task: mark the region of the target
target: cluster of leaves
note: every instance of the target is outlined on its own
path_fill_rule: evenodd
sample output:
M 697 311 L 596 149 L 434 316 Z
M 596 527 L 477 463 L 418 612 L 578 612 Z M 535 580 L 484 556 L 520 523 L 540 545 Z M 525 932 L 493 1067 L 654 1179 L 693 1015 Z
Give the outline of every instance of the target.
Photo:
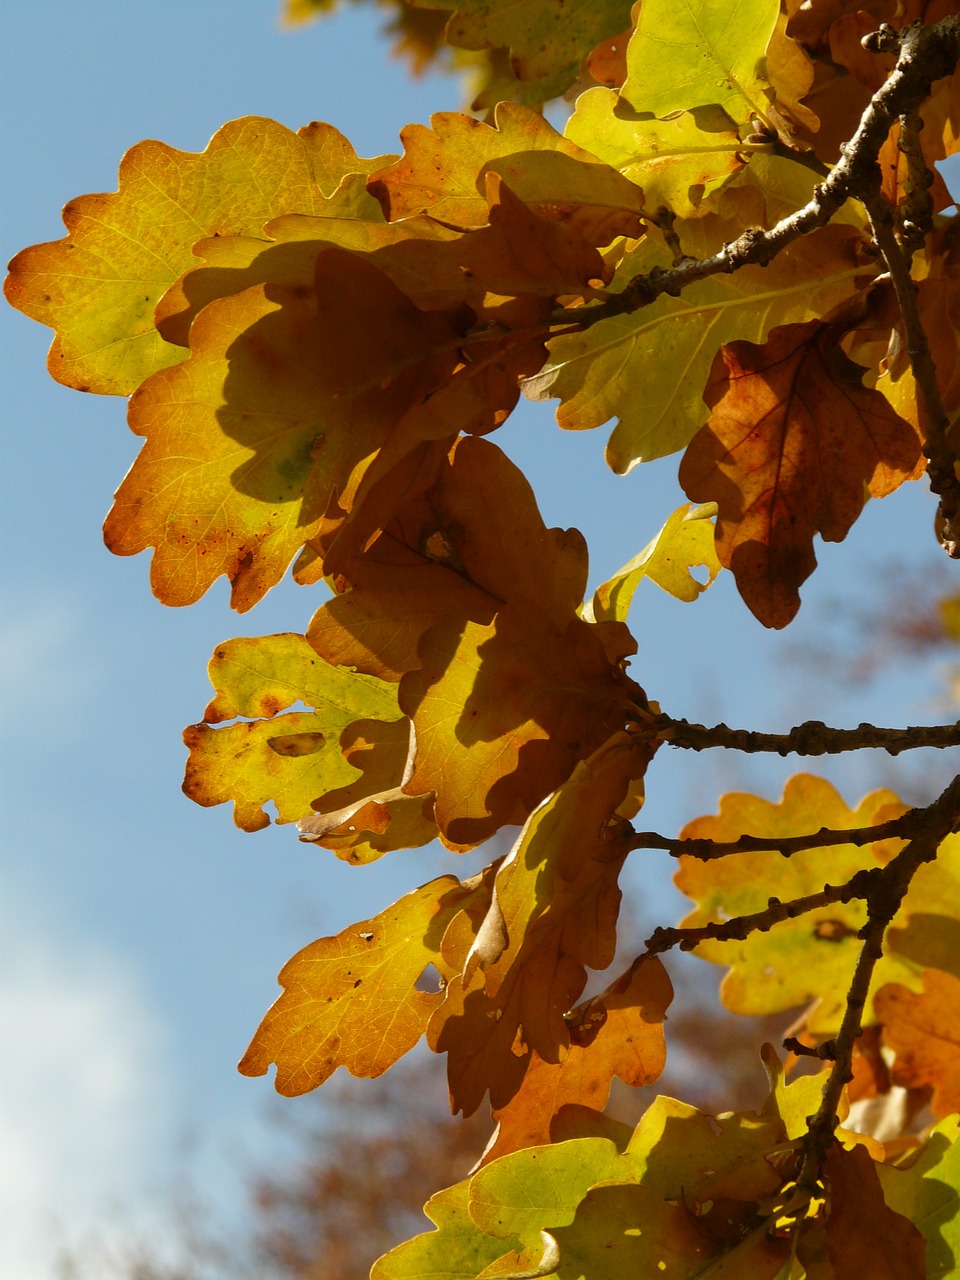
M 429 1202 L 436 1229 L 384 1257 L 375 1277 L 452 1276 L 693 1276 L 712 1266 L 750 1276 L 938 1275 L 960 1247 L 953 1232 L 960 1086 L 950 1045 L 960 1006 L 956 937 L 960 915 L 959 781 L 923 811 L 876 792 L 852 811 L 823 780 L 792 778 L 779 805 L 735 795 L 672 842 L 634 829 L 648 765 L 663 742 L 699 749 L 730 737 L 667 717 L 630 676 L 629 603 L 643 577 L 692 602 L 724 567 L 761 623 L 786 626 L 815 563 L 813 540 L 842 541 L 866 502 L 926 473 L 940 498 L 939 537 L 951 553 L 960 543 L 960 226 L 934 165 L 958 149 L 960 24 L 949 3 L 748 0 L 733 13 L 718 0 L 503 4 L 468 0 L 446 21 L 447 38 L 468 48 L 503 50 L 515 86 L 487 123 L 456 112 L 402 130 L 403 155 L 361 159 L 332 125 L 312 123 L 296 134 L 264 118 L 228 123 L 199 155 L 145 141 L 124 156 L 117 193 L 80 197 L 65 208 L 66 238 L 18 254 L 5 287 L 11 303 L 55 329 L 52 376 L 82 390 L 130 396 L 130 427 L 146 441 L 106 520 L 106 544 L 120 555 L 153 548 L 152 589 L 165 604 L 191 604 L 224 574 L 236 609 L 248 610 L 284 575 L 330 590 L 305 632 L 223 642 L 209 665 L 215 696 L 187 739 L 186 793 L 204 806 L 233 802 L 237 825 L 252 832 L 277 817 L 352 864 L 438 839 L 457 853 L 519 826 L 511 851 L 468 879 L 446 874 L 294 957 L 240 1067 L 293 1095 L 319 1086 L 339 1067 L 377 1077 L 422 1039 L 446 1057 L 452 1108 L 472 1114 L 488 1096 L 498 1129 L 477 1173 Z M 643 1086 L 660 1074 L 671 985 L 657 953 L 679 944 L 729 968 L 722 999 L 738 1013 L 774 1012 L 813 1000 L 790 1045 L 833 1065 L 787 1086 L 776 1054 L 765 1051 L 772 1092 L 762 1112 L 715 1117 L 661 1098 L 631 1132 L 603 1114 L 613 1078 Z M 533 400 L 559 399 L 559 426 L 582 431 L 616 419 L 605 456 L 616 473 L 677 451 L 688 499 L 646 547 L 585 602 L 588 552 L 578 531 L 545 528 L 527 480 L 488 437 L 512 412 L 522 389 Z M 678 929 L 664 929 L 602 992 L 582 1001 L 589 974 L 614 962 L 621 868 L 632 851 L 660 843 L 681 856 L 678 884 L 698 905 Z M 957 744 L 960 730 L 834 732 L 804 725 L 770 746 L 780 752 Z M 925 1140 L 837 1123 L 874 1095 L 885 1116 L 928 1095 L 939 1124 Z M 561 134 L 536 106 L 590 77 Z

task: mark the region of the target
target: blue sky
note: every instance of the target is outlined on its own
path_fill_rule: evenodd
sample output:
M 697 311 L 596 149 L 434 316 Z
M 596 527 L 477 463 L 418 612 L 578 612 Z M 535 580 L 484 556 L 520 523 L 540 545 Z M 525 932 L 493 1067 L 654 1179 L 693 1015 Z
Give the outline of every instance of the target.
M 0 1021 L 4 1043 L 0 1112 L 0 1272 L 9 1280 L 36 1280 L 47 1273 L 50 1248 L 129 1213 L 147 1214 L 191 1141 L 198 1178 L 230 1197 L 232 1152 L 262 1142 L 262 1117 L 271 1083 L 241 1079 L 233 1068 L 276 990 L 275 972 L 297 948 L 377 910 L 441 869 L 458 870 L 455 857 L 431 850 L 395 854 L 365 869 L 349 868 L 282 828 L 245 836 L 224 809 L 200 810 L 181 796 L 182 726 L 198 719 L 210 695 L 204 667 L 214 645 L 228 636 L 303 629 L 318 600 L 286 582 L 249 616 L 230 615 L 224 583 L 189 610 L 165 610 L 150 597 L 145 556 L 121 560 L 105 552 L 99 530 L 113 491 L 137 452 L 121 401 L 85 396 L 56 385 L 44 371 L 49 332 L 5 307 L 0 312 L 4 414 L 0 641 L 4 819 L 0 868 Z M 246 114 L 266 114 L 293 128 L 321 118 L 341 127 L 362 155 L 392 151 L 401 125 L 458 105 L 458 85 L 440 77 L 414 81 L 388 56 L 374 17 L 363 7 L 299 32 L 281 33 L 273 0 L 169 0 L 164 4 L 6 0 L 2 57 L 2 256 L 63 233 L 58 210 L 77 193 L 114 189 L 121 153 L 144 137 L 199 151 L 222 122 Z M 919 580 L 946 581 L 948 572 L 929 532 L 934 507 L 923 486 L 915 484 L 868 510 L 844 545 L 817 547 L 822 566 L 805 590 L 800 619 L 785 635 L 767 634 L 746 612 L 724 576 L 696 605 L 683 605 L 644 583 L 631 618 L 641 648 L 633 669 L 646 690 L 674 714 L 777 730 L 805 717 L 836 723 L 936 721 L 938 681 L 928 668 L 846 689 L 796 656 L 825 637 L 847 643 L 849 609 L 873 599 L 895 560 Z M 606 430 L 576 435 L 557 431 L 549 406 L 523 406 L 496 438 L 529 474 L 548 524 L 578 525 L 589 538 L 593 582 L 599 582 L 644 545 L 681 501 L 674 457 L 615 478 L 602 463 Z M 778 795 L 791 768 L 783 762 L 742 765 L 661 752 L 649 779 L 646 824 L 672 833 L 686 819 L 714 809 L 718 792 L 734 784 Z M 632 875 L 630 904 L 645 921 L 676 917 L 677 895 L 650 884 L 650 873 Z M 847 799 L 856 801 L 867 777 L 855 764 L 846 771 Z

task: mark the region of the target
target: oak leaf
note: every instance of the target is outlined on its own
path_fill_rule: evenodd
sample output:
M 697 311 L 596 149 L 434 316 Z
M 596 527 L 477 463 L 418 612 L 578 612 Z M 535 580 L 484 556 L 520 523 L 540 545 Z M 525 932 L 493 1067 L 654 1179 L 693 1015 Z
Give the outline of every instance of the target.
M 184 740 L 190 751 L 183 787 L 189 797 L 204 807 L 234 801 L 234 820 L 243 830 L 256 831 L 270 824 L 263 806 L 271 800 L 276 804 L 279 822 L 295 821 L 310 812 L 312 801 L 324 792 L 348 785 L 359 773 L 340 748 L 341 733 L 357 720 L 396 721 L 399 714 L 395 685 L 324 662 L 302 636 L 290 633 L 260 638 L 242 638 L 225 642 L 216 649 L 208 669 L 216 694 L 206 710 L 204 722 L 185 729 Z M 315 710 L 282 712 L 300 702 Z
M 563 0 L 527 0 L 520 6 L 512 0 L 413 0 L 417 7 L 455 10 L 445 27 L 444 38 L 451 45 L 471 50 L 507 48 L 512 72 L 521 82 L 532 82 L 543 101 L 563 93 L 578 79 L 584 60 L 599 42 L 621 30 L 629 20 L 632 0 L 598 0 L 590 4 L 570 4 Z
M 663 205 L 679 217 L 690 217 L 713 203 L 710 197 L 744 166 L 744 146 L 725 114 L 704 109 L 695 114 L 685 111 L 664 121 L 632 110 L 613 90 L 594 87 L 579 96 L 564 135 L 605 161 L 643 189 L 646 203 L 652 211 Z
M 103 394 L 130 394 L 149 374 L 182 361 L 184 353 L 158 335 L 153 318 L 155 304 L 175 280 L 195 264 L 191 246 L 205 235 L 256 235 L 269 218 L 286 211 L 319 212 L 345 176 L 384 161 L 361 161 L 340 133 L 328 124 L 312 124 L 296 134 L 268 119 L 248 117 L 225 124 L 202 153 L 181 152 L 156 141 L 141 142 L 128 151 L 121 162 L 117 193 L 77 197 L 64 208 L 66 238 L 24 250 L 12 261 L 5 291 L 10 303 L 57 331 L 48 362 L 52 377 L 66 385 Z
M 768 932 L 755 931 L 743 940 L 702 942 L 695 953 L 711 962 L 731 966 L 720 987 L 723 1002 L 731 1011 L 750 1015 L 779 1012 L 816 998 L 818 1002 L 806 1020 L 812 1033 L 826 1036 L 836 1032 L 845 1004 L 846 993 L 861 944 L 856 934 L 866 921 L 866 907 L 860 900 L 831 904 L 773 925 Z M 884 864 L 893 853 L 880 846 L 836 845 L 799 851 L 786 858 L 776 851 L 739 853 L 705 861 L 683 855 L 674 882 L 700 905 L 681 922 L 681 927 L 699 927 L 711 920 L 725 920 L 767 909 L 772 886 L 781 902 L 821 891 L 825 884 L 841 885 L 860 869 Z M 897 798 L 887 791 L 873 792 L 851 810 L 828 781 L 811 775 L 800 774 L 790 778 L 778 805 L 744 793 L 730 793 L 721 799 L 719 816 L 699 818 L 682 829 L 682 837 L 733 841 L 743 834 L 785 836 L 870 825 Z M 873 990 L 888 980 L 913 980 L 916 967 L 889 954 L 877 966 Z
M 718 347 L 734 340 L 764 341 L 774 327 L 788 322 L 805 321 L 850 297 L 874 270 L 857 259 L 862 233 L 852 226 L 830 225 L 786 247 L 767 267 L 747 266 L 730 275 L 716 275 L 688 287 L 678 299 L 662 295 L 645 308 L 593 323 L 584 332 L 558 336 L 548 342 L 548 359 L 542 371 L 525 381 L 523 391 L 534 401 L 558 397 L 557 424 L 568 430 L 591 429 L 616 416 L 618 420 L 605 452 L 612 470 L 623 475 L 638 464 L 685 448 L 710 414 L 702 398 Z M 610 291 L 620 293 L 636 275 L 671 267 L 673 260 L 658 237 L 650 234 L 620 261 Z M 704 257 L 718 249 L 717 238 L 736 225 L 710 216 L 685 222 L 682 245 L 691 256 Z
M 272 1062 L 277 1066 L 275 1087 L 284 1096 L 296 1096 L 320 1086 L 340 1065 L 357 1077 L 378 1077 L 415 1045 L 444 993 L 419 991 L 415 984 L 428 965 L 440 962 L 440 945 L 445 927 L 477 891 L 474 882 L 443 876 L 416 889 L 373 918 L 347 927 L 334 937 L 322 938 L 302 950 L 285 965 L 278 979 L 285 990 L 265 1016 L 238 1068 L 245 1076 L 264 1075 Z
M 494 127 L 459 113 L 439 113 L 431 117 L 431 127 L 410 124 L 400 132 L 405 152 L 398 162 L 370 174 L 370 187 L 392 222 L 422 212 L 459 227 L 480 227 L 489 220 L 484 181 L 489 171 L 500 175 L 513 192 L 536 213 L 572 225 L 588 243 L 603 247 L 620 235 L 639 235 L 644 211 L 643 191 L 616 170 L 560 134 L 536 111 L 510 103 L 499 103 Z
M 875 1163 L 863 1147 L 856 1146 L 848 1150 L 833 1146 L 827 1153 L 824 1168 L 829 1197 L 829 1216 L 826 1222 L 826 1244 L 827 1254 L 837 1276 L 869 1275 L 880 1280 L 922 1280 L 928 1274 L 925 1264 L 925 1241 L 917 1226 L 886 1203 Z
M 921 440 L 916 429 L 898 415 L 879 391 L 863 385 L 864 368 L 854 364 L 840 348 L 843 326 L 814 321 L 775 328 L 763 346 L 740 340 L 720 348 L 704 396 L 712 411 L 710 421 L 689 444 L 680 467 L 680 483 L 692 501 L 718 503 L 716 550 L 722 564 L 733 571 L 741 596 L 763 625 L 779 628 L 787 624 L 799 609 L 799 587 L 817 565 L 812 542 L 817 532 L 827 541 L 842 541 L 861 511 L 867 496 L 883 497 L 922 472 Z
M 916 994 L 900 984 L 887 984 L 874 995 L 874 1015 L 883 1025 L 884 1043 L 897 1054 L 893 1064 L 893 1078 L 896 1083 L 908 1088 L 932 1087 L 931 1108 L 936 1116 L 941 1117 L 960 1111 L 960 1052 L 957 1040 L 957 1026 L 960 1015 L 960 978 L 930 968 L 923 975 L 923 992 Z
M 518 1092 L 504 1107 L 494 1110 L 493 1116 L 498 1125 L 496 1141 L 484 1154 L 485 1163 L 509 1152 L 551 1141 L 551 1124 L 564 1108 L 587 1107 L 603 1111 L 614 1076 L 637 1088 L 653 1082 L 662 1072 L 667 1057 L 662 1026 L 674 991 L 665 970 L 655 957 L 641 957 L 603 992 L 571 1010 L 566 1018 L 571 1043 L 561 1063 L 549 1063 L 534 1052 Z
M 119 555 L 156 547 L 151 574 L 155 594 L 168 605 L 193 603 L 221 573 L 231 579 L 233 607 L 247 610 L 282 577 L 293 555 L 318 532 L 331 504 L 349 509 L 351 478 L 385 442 L 410 409 L 425 399 L 452 374 L 464 321 L 459 313 L 419 311 L 377 268 L 340 249 L 330 248 L 317 258 L 312 288 L 257 286 L 207 306 L 192 327 L 190 360 L 152 376 L 131 399 L 130 422 L 148 441 L 120 488 L 104 529 L 107 545 Z
M 637 111 L 650 112 L 661 118 L 676 112 L 714 105 L 722 106 L 737 125 L 749 122 L 754 116 L 764 120 L 769 101 L 767 91 L 769 85 L 761 70 L 767 46 L 773 33 L 779 11 L 779 0 L 743 0 L 734 10 L 723 0 L 643 0 L 634 33 L 627 50 L 627 78 L 619 92 Z
M 926 1277 L 945 1277 L 954 1275 L 960 1260 L 960 1119 L 953 1115 L 937 1124 L 930 1132 L 918 1155 L 905 1168 L 883 1165 L 876 1166 L 885 1201 L 890 1210 L 902 1215 L 918 1227 L 926 1242 Z
M 654 539 L 595 592 L 592 603 L 584 607 L 582 616 L 591 621 L 612 619 L 625 621 L 637 585 L 645 576 L 679 600 L 691 602 L 710 586 L 721 568 L 715 552 L 712 518 L 717 514 L 713 503 L 697 507 L 686 504 L 672 514 Z M 707 580 L 703 583 L 690 572 L 695 567 L 703 567 L 707 573 Z
M 474 938 L 461 973 L 448 984 L 447 999 L 431 1020 L 429 1042 L 436 1051 L 448 1053 L 448 1075 L 453 1106 L 471 1114 L 489 1088 L 493 1107 L 503 1108 L 516 1094 L 533 1052 L 549 1064 L 564 1061 L 572 1037 L 565 1016 L 581 993 L 586 979 L 585 966 L 604 969 L 613 959 L 620 894 L 616 879 L 627 853 L 626 828 L 620 814 L 631 805 L 635 780 L 642 777 L 649 755 L 649 747 L 633 735 L 620 732 L 575 767 L 569 780 L 531 814 L 511 852 L 497 870 L 490 904 Z

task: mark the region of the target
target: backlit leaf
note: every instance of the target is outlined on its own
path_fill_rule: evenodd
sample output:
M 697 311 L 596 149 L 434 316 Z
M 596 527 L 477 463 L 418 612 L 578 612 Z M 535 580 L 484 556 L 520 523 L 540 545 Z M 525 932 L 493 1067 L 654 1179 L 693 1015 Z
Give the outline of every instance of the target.
M 487 1234 L 476 1226 L 468 1212 L 469 1181 L 465 1180 L 452 1187 L 437 1193 L 425 1204 L 424 1213 L 436 1226 L 436 1230 L 419 1235 L 397 1246 L 375 1263 L 371 1272 L 371 1280 L 473 1280 L 518 1242 Z
M 879 1280 L 917 1280 L 927 1274 L 924 1266 L 925 1242 L 916 1225 L 890 1207 L 885 1200 L 876 1165 L 864 1148 L 857 1146 L 847 1151 L 834 1146 L 827 1152 L 824 1168 L 829 1198 L 829 1216 L 826 1223 L 827 1253 L 837 1276 L 868 1275 Z
M 622 96 L 638 111 L 651 112 L 659 117 L 710 105 L 722 106 L 738 125 L 754 117 L 765 118 L 768 82 L 762 72 L 764 54 L 775 27 L 779 8 L 778 0 L 738 0 L 733 5 L 724 0 L 642 0 L 637 25 L 627 51 L 627 78 L 621 89 Z
M 571 4 L 564 0 L 524 0 L 523 5 L 511 0 L 413 0 L 417 7 L 455 9 L 445 29 L 445 39 L 452 45 L 468 49 L 509 49 L 511 70 L 521 81 L 537 82 L 544 101 L 562 93 L 577 79 L 584 60 L 598 43 L 624 28 L 629 21 L 632 0 L 595 0 L 588 4 Z
M 787 247 L 766 267 L 746 267 L 731 275 L 717 275 L 688 287 L 678 299 L 663 295 L 641 310 L 596 322 L 583 332 L 551 339 L 545 369 L 524 383 L 524 392 L 535 401 L 559 396 L 558 425 L 569 430 L 591 429 L 615 416 L 619 419 L 605 452 L 612 470 L 623 475 L 639 462 L 663 456 L 686 446 L 710 414 L 702 397 L 718 347 L 739 338 L 762 342 L 776 325 L 810 319 L 855 293 L 865 269 L 855 255 L 861 236 L 852 227 L 828 226 Z M 635 275 L 672 265 L 663 242 L 650 234 L 620 262 L 610 291 L 619 293 Z M 714 251 L 715 227 L 709 218 L 685 222 L 682 241 L 686 253 L 700 257 Z
M 813 322 L 776 328 L 763 346 L 738 341 L 721 348 L 704 395 L 712 410 L 710 419 L 689 445 L 680 466 L 679 481 L 690 499 L 718 504 L 716 546 L 720 561 L 733 572 L 743 599 L 763 625 L 780 628 L 792 619 L 800 605 L 799 587 L 817 565 L 812 542 L 817 532 L 827 541 L 843 540 L 869 496 L 884 497 L 922 470 L 921 440 L 915 428 L 898 415 L 879 391 L 863 385 L 864 368 L 853 363 L 840 348 L 845 326 Z
M 487 173 L 497 173 L 514 193 L 536 213 L 571 224 L 590 243 L 603 247 L 619 235 L 638 235 L 644 206 L 642 190 L 619 172 L 557 132 L 538 112 L 510 103 L 498 104 L 494 128 L 467 115 L 441 112 L 431 117 L 431 127 L 410 124 L 400 132 L 405 152 L 399 161 L 370 175 L 370 188 L 380 200 L 391 222 L 425 211 L 437 219 L 460 227 L 483 226 L 488 218 L 485 183 Z
M 450 981 L 447 1002 L 434 1014 L 428 1036 L 432 1048 L 447 1053 L 452 1105 L 470 1115 L 489 1088 L 492 1106 L 502 1109 L 516 1093 L 532 1052 L 551 1065 L 564 1061 L 572 1036 L 565 1016 L 584 989 L 586 967 L 604 969 L 613 960 L 620 895 L 617 878 L 626 854 L 624 825 L 617 812 L 630 799 L 635 780 L 642 777 L 649 755 L 648 746 L 625 732 L 614 736 L 575 768 L 569 780 L 530 816 L 514 847 L 497 872 L 491 902 L 471 948 L 462 975 Z
M 191 357 L 185 364 L 154 374 L 130 401 L 130 425 L 148 440 L 121 487 L 104 529 L 108 546 L 119 555 L 156 547 L 151 574 L 155 594 L 166 604 L 191 604 L 223 573 L 231 580 L 233 607 L 245 611 L 281 578 L 295 552 L 319 531 L 326 511 L 337 501 L 349 508 L 346 490 L 353 471 L 381 447 L 408 410 L 450 377 L 462 320 L 445 312 L 422 313 L 380 272 L 356 256 L 331 247 L 318 257 L 313 287 L 258 286 L 208 305 L 191 329 Z
M 667 1057 L 662 1027 L 673 990 L 663 966 L 651 956 L 639 959 L 602 993 L 574 1008 L 566 1017 L 571 1044 L 561 1062 L 552 1064 L 533 1053 L 518 1093 L 493 1115 L 499 1126 L 495 1145 L 485 1153 L 485 1162 L 515 1150 L 551 1141 L 551 1123 L 565 1107 L 590 1107 L 601 1112 L 606 1103 L 614 1076 L 634 1087 L 644 1086 L 659 1077 Z
M 877 1168 L 886 1203 L 890 1209 L 904 1216 L 917 1226 L 926 1240 L 926 1277 L 954 1277 L 960 1264 L 960 1142 L 957 1137 L 960 1123 L 956 1117 L 948 1117 L 932 1129 L 916 1159 L 903 1169 L 882 1165 Z
M 625 620 L 636 588 L 644 577 L 648 577 L 676 598 L 692 603 L 712 583 L 721 567 L 716 555 L 712 519 L 716 512 L 714 503 L 696 507 L 686 504 L 673 513 L 653 540 L 610 579 L 598 588 L 590 606 L 584 608 L 583 616 L 590 620 Z M 695 566 L 706 569 L 706 582 L 700 581 L 691 571 Z
M 680 217 L 692 217 L 726 181 L 742 167 L 744 147 L 726 115 L 701 111 L 694 115 L 686 111 L 665 121 L 635 112 L 612 90 L 597 87 L 581 94 L 565 129 L 565 136 L 604 160 L 643 189 L 646 204 L 652 211 L 663 205 Z
M 183 736 L 191 752 L 183 787 L 188 796 L 205 807 L 233 800 L 235 823 L 245 830 L 258 830 L 270 823 L 263 806 L 271 799 L 277 806 L 278 822 L 294 821 L 309 813 L 313 799 L 351 782 L 359 774 L 340 749 L 340 734 L 354 721 L 365 719 L 395 721 L 400 714 L 394 685 L 326 663 L 299 634 L 230 640 L 217 647 L 208 669 L 217 694 L 205 712 L 205 722 L 189 727 Z M 312 707 L 313 711 L 283 711 L 299 703 Z M 246 718 L 233 724 L 222 724 L 237 717 Z
M 917 994 L 898 984 L 885 985 L 874 995 L 874 1015 L 883 1025 L 884 1043 L 897 1054 L 892 1067 L 895 1082 L 909 1088 L 928 1087 L 933 1089 L 931 1107 L 935 1115 L 943 1117 L 960 1110 L 960 1055 L 957 1044 L 957 1025 L 960 1018 L 960 979 L 935 969 L 929 969 L 923 973 L 923 991 Z
M 721 986 L 722 1002 L 735 1013 L 753 1014 L 778 1012 L 817 998 L 818 1004 L 806 1023 L 814 1034 L 831 1035 L 838 1027 L 849 982 L 862 942 L 855 936 L 866 920 L 866 907 L 860 900 L 826 906 L 774 925 L 768 932 L 755 932 L 742 941 L 707 941 L 695 948 L 700 957 L 730 967 Z M 841 845 L 800 851 L 786 858 L 775 851 L 741 853 L 707 861 L 682 856 L 674 882 L 700 905 L 684 919 L 681 926 L 694 926 L 765 910 L 773 887 L 782 902 L 821 891 L 825 884 L 842 884 L 861 868 L 879 865 L 876 846 Z M 881 809 L 897 800 L 888 790 L 871 793 L 852 811 L 827 780 L 801 773 L 788 781 L 779 805 L 739 792 L 722 797 L 719 816 L 700 818 L 684 827 L 682 837 L 733 840 L 744 834 L 789 836 L 829 829 L 853 828 L 872 824 Z M 895 977 L 912 978 L 916 969 L 888 955 L 878 964 L 873 988 Z
M 249 117 L 225 124 L 202 153 L 183 152 L 151 140 L 132 147 L 121 161 L 118 193 L 82 196 L 65 206 L 64 219 L 69 234 L 61 240 L 26 249 L 12 261 L 5 293 L 13 305 L 58 331 L 48 359 L 51 376 L 74 388 L 106 394 L 129 394 L 151 373 L 182 361 L 185 353 L 161 339 L 153 323 L 154 306 L 171 284 L 194 264 L 192 245 L 206 235 L 258 235 L 266 220 L 283 212 L 319 213 L 346 173 L 366 171 L 374 163 L 360 160 L 338 130 L 326 124 L 312 124 L 296 134 L 268 119 Z
M 320 939 L 298 953 L 284 967 L 278 979 L 285 990 L 265 1016 L 238 1068 L 244 1075 L 264 1075 L 272 1062 L 277 1066 L 275 1089 L 286 1096 L 296 1096 L 318 1087 L 341 1065 L 357 1077 L 379 1076 L 418 1042 L 432 1011 L 443 998 L 443 992 L 419 992 L 414 985 L 425 968 L 439 959 L 439 946 L 445 926 L 471 896 L 473 885 L 444 875 L 410 893 L 373 918 L 349 926 L 334 937 Z

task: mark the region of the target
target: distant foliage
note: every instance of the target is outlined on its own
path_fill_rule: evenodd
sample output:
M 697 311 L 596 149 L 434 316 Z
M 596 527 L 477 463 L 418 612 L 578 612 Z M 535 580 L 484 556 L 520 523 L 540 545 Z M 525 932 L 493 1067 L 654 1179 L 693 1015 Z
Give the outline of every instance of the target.
M 476 116 L 447 112 L 401 130 L 402 155 L 361 159 L 334 126 L 313 122 L 297 133 L 257 117 L 227 123 L 199 155 L 144 141 L 123 157 L 117 193 L 82 196 L 65 208 L 66 237 L 19 253 L 5 285 L 11 303 L 56 330 L 49 371 L 67 386 L 130 397 L 130 426 L 145 442 L 105 522 L 106 545 L 124 556 L 153 547 L 151 583 L 161 602 L 186 606 L 226 575 L 236 610 L 249 610 L 287 572 L 325 597 L 303 633 L 224 641 L 209 664 L 215 697 L 187 737 L 186 793 L 203 806 L 232 802 L 237 826 L 253 832 L 276 818 L 353 864 L 437 840 L 456 853 L 519 826 L 511 851 L 468 880 L 447 873 L 294 956 L 239 1068 L 292 1096 L 317 1087 L 339 1068 L 378 1077 L 422 1039 L 446 1060 L 452 1109 L 471 1115 L 488 1099 L 498 1129 L 476 1172 L 427 1202 L 434 1229 L 390 1251 L 373 1267 L 373 1278 L 594 1277 L 942 1277 L 960 1267 L 957 1027 L 960 1019 L 960 776 L 928 807 L 909 809 L 888 789 L 850 805 L 821 777 L 794 775 L 779 802 L 732 794 L 674 838 L 638 828 L 647 767 L 663 745 L 802 754 L 957 747 L 960 726 L 836 729 L 810 722 L 778 735 L 691 724 L 664 711 L 635 680 L 629 606 L 644 577 L 691 604 L 723 568 L 765 627 L 786 627 L 815 564 L 814 539 L 841 542 L 866 503 L 924 475 L 938 498 L 937 535 L 949 556 L 960 556 L 960 219 L 935 166 L 960 147 L 960 20 L 952 3 L 821 0 L 585 0 L 420 0 L 388 7 L 397 44 L 415 63 L 473 67 Z M 616 473 L 675 452 L 687 498 L 643 550 L 585 601 L 588 550 L 579 531 L 545 528 L 527 479 L 490 439 L 523 394 L 556 407 L 563 429 L 612 427 L 605 458 Z M 768 1015 L 806 1004 L 780 1056 L 763 1046 L 770 1093 L 760 1112 L 711 1114 L 660 1096 L 632 1129 L 604 1114 L 613 1079 L 644 1087 L 663 1071 L 672 987 L 659 955 L 677 945 L 727 969 L 720 997 L 734 1013 Z M 622 865 L 641 848 L 668 848 L 694 910 L 676 927 L 663 926 L 601 993 L 582 1000 L 589 974 L 614 962 Z M 562 93 L 574 102 L 562 133 L 540 111 Z M 289 0 L 291 23 L 333 5 Z M 820 1068 L 786 1081 L 802 1056 Z

